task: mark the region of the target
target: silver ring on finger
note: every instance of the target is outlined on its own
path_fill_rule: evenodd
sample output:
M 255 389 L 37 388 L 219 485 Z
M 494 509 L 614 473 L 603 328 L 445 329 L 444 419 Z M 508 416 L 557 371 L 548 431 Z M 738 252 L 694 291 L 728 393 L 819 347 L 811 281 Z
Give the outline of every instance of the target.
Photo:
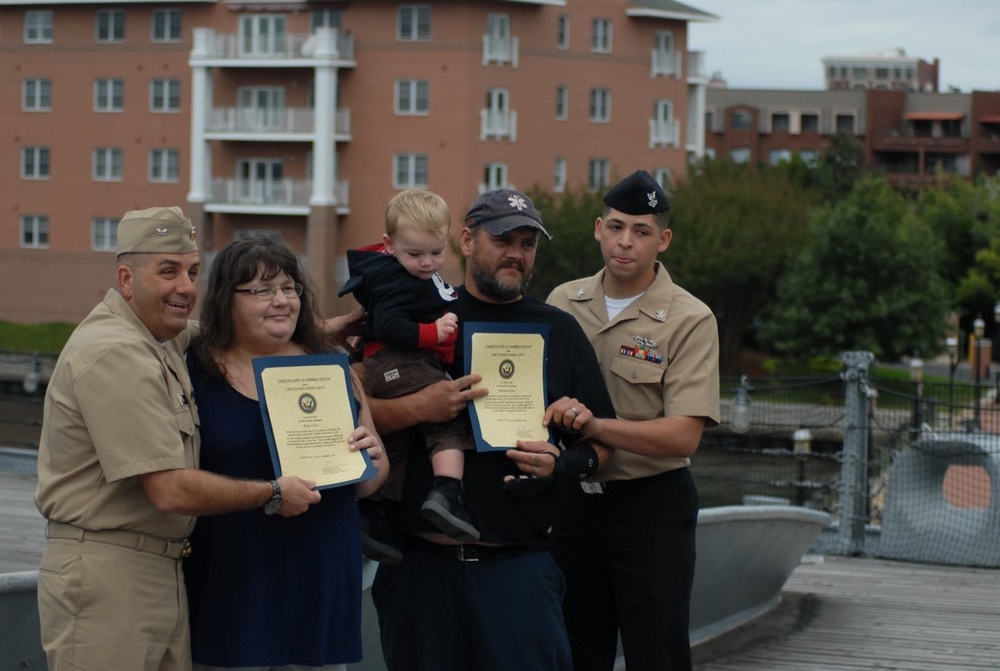
M 579 415 L 580 411 L 575 407 L 571 407 L 568 411 L 574 413 L 574 417 Z

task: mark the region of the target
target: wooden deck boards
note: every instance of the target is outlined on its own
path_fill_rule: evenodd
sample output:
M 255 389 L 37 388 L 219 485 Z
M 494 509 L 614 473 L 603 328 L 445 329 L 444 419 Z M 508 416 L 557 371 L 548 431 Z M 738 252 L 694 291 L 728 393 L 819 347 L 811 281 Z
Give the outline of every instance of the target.
M 926 565 L 864 558 L 827 556 L 798 567 L 785 587 L 782 604 L 775 611 L 731 633 L 696 648 L 696 671 L 869 671 L 873 669 L 903 671 L 975 671 L 1000 669 L 1000 570 Z M 31 476 L 0 475 L 0 573 L 36 570 L 44 545 L 44 521 L 34 508 L 35 478 Z

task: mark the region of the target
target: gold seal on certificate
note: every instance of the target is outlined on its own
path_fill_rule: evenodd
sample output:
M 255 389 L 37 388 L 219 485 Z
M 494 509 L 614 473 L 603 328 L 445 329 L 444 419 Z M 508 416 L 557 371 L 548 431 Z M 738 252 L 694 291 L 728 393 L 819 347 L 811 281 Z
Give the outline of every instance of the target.
M 465 359 L 466 371 L 482 375 L 482 381 L 475 386 L 489 389 L 487 396 L 474 401 L 469 409 L 478 451 L 504 450 L 516 447 L 517 441 L 550 441 L 548 429 L 542 424 L 546 404 L 545 370 L 547 329 L 545 325 L 471 322 L 464 325 Z
M 293 475 L 317 482 L 317 488 L 335 487 L 366 480 L 376 474 L 366 451 L 352 452 L 348 449 L 348 438 L 357 425 L 357 413 L 346 354 L 288 356 L 258 358 L 253 361 L 261 409 L 276 476 Z

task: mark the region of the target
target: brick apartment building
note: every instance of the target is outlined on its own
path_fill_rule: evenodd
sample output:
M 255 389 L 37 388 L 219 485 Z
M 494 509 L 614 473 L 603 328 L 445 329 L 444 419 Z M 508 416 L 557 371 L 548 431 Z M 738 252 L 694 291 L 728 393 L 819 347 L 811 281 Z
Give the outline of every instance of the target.
M 303 0 L 212 0 L 87 2 L 55 0 L 42 3 L 6 1 L 0 9 L 0 112 L 7 132 L 0 169 L 0 281 L 10 289 L 0 297 L 0 319 L 23 322 L 80 320 L 113 284 L 116 220 L 128 209 L 179 203 L 196 223 L 206 259 L 232 239 L 251 234 L 281 234 L 307 263 L 328 312 L 341 312 L 352 305 L 334 297 L 346 275 L 345 250 L 377 240 L 386 202 L 400 188 L 419 185 L 439 192 L 452 206 L 454 234 L 469 202 L 483 189 L 507 186 L 526 190 L 536 185 L 554 191 L 585 186 L 595 190 L 638 167 L 648 169 L 666 183 L 684 176 L 689 157 L 703 155 L 706 84 L 702 54 L 688 52 L 688 22 L 717 20 L 713 15 L 670 0 L 519 0 L 392 2 L 315 2 Z M 459 261 L 452 256 L 445 275 L 458 281 Z
M 935 58 L 932 62 L 906 55 L 905 50 L 897 48 L 888 50 L 841 56 L 829 56 L 822 59 L 825 81 L 825 88 L 829 90 L 845 90 L 868 89 L 919 92 L 939 92 L 940 59 Z
M 828 148 L 832 134 L 848 134 L 864 144 L 867 166 L 883 171 L 895 186 L 916 187 L 935 184 L 940 173 L 969 177 L 1000 174 L 1000 90 L 942 94 L 871 89 L 817 90 L 752 90 L 709 88 L 706 100 L 706 155 L 729 158 L 740 162 L 753 161 L 775 164 L 797 153 L 808 161 Z

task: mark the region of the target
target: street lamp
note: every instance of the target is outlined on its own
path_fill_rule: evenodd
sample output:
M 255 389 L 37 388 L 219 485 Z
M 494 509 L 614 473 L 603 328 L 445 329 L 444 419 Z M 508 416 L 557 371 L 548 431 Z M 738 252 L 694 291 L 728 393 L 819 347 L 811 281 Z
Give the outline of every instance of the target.
M 750 408 L 751 400 L 747 375 L 743 375 L 742 377 L 734 399 L 732 416 L 731 421 L 731 427 L 734 432 L 740 434 L 748 433 L 750 426 Z
M 22 381 L 22 388 L 26 394 L 31 395 L 35 393 L 38 389 L 40 381 L 40 366 L 37 354 L 34 354 L 28 368 Z
M 793 432 L 793 450 L 798 466 L 798 479 L 797 483 L 798 503 L 799 506 L 804 506 L 806 501 L 806 494 L 807 482 L 805 477 L 806 473 L 806 464 L 811 454 L 811 448 L 812 434 L 807 428 L 800 428 Z
M 910 376 L 915 385 L 915 399 L 913 417 L 913 427 L 915 436 L 921 431 L 922 421 L 922 385 L 924 365 L 922 360 L 916 352 L 910 362 Z
M 946 339 L 946 347 L 949 359 L 949 396 L 948 400 L 949 412 L 949 427 L 954 428 L 953 422 L 954 404 L 954 385 L 955 373 L 958 363 L 958 337 L 949 335 Z
M 973 427 L 977 432 L 980 428 L 981 406 L 980 396 L 981 370 L 981 353 L 980 342 L 984 335 L 985 331 L 985 323 L 981 316 L 977 316 L 973 323 L 973 327 L 975 339 L 974 344 L 974 361 L 975 371 L 974 375 L 975 387 L 975 400 L 974 423 Z

